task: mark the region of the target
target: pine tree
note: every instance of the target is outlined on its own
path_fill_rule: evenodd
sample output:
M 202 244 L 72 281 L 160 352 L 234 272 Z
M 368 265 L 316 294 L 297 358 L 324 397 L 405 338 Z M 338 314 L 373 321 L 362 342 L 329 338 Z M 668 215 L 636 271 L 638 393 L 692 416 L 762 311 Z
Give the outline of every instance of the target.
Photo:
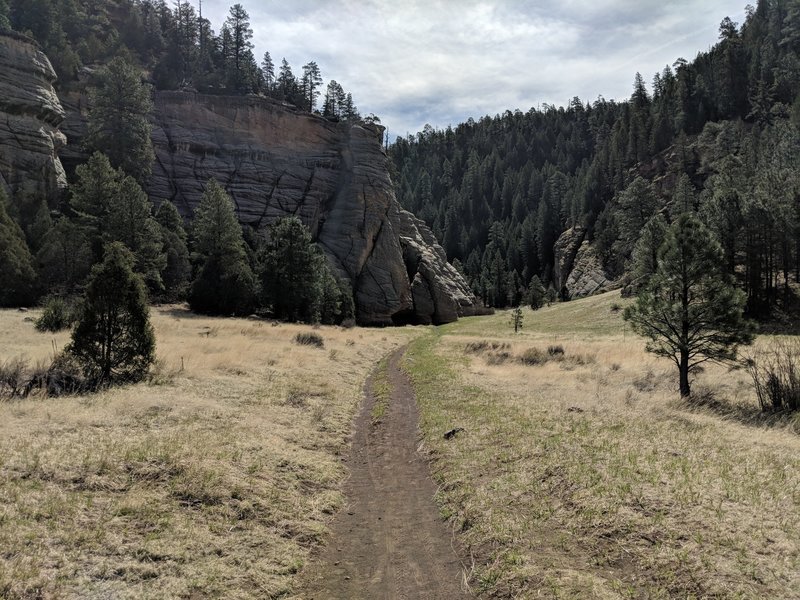
M 659 251 L 658 266 L 648 285 L 640 292 L 635 304 L 626 309 L 624 315 L 636 331 L 649 339 L 647 351 L 670 359 L 678 366 L 681 397 L 690 396 L 690 373 L 705 361 L 725 362 L 735 360 L 738 345 L 751 343 L 753 337 L 751 324 L 743 319 L 745 295 L 735 288 L 723 269 L 723 257 L 721 248 L 709 231 L 694 213 L 683 213 L 670 228 L 665 242 Z
M 632 252 L 632 264 L 630 272 L 631 279 L 636 288 L 646 285 L 657 270 L 659 250 L 665 240 L 668 228 L 667 220 L 660 214 L 656 214 L 644 226 Z
M 253 31 L 250 25 L 248 14 L 241 4 L 237 3 L 232 6 L 225 24 L 230 36 L 230 43 L 228 56 L 230 63 L 229 86 L 232 92 L 245 93 L 250 92 L 249 70 L 254 60 L 252 56 L 253 45 L 251 41 L 253 35 Z
M 511 315 L 511 323 L 514 328 L 514 332 L 517 333 L 523 326 L 524 315 L 521 307 L 517 307 L 512 310 Z
M 187 237 L 180 214 L 174 204 L 168 200 L 161 203 L 155 217 L 161 229 L 161 238 L 163 242 L 162 251 L 166 258 L 166 264 L 162 274 L 166 297 L 170 299 L 177 299 L 183 297 L 190 278 L 191 268 L 187 246 Z
M 262 75 L 265 85 L 265 91 L 267 95 L 271 96 L 274 94 L 275 80 L 275 70 L 274 63 L 269 52 L 265 52 L 261 67 Z
M 105 229 L 105 242 L 120 241 L 133 253 L 135 260 L 134 270 L 143 276 L 145 283 L 152 292 L 159 293 L 164 289 L 161 273 L 166 266 L 166 258 L 162 251 L 162 242 L 159 226 L 151 215 L 151 205 L 145 193 L 136 181 L 130 175 L 121 178 L 117 192 L 110 198 L 108 219 Z
M 152 292 L 159 292 L 164 289 L 160 274 L 166 264 L 165 256 L 161 250 L 162 242 L 158 225 L 151 216 L 151 205 L 144 191 L 133 177 L 125 175 L 121 169 L 114 169 L 106 156 L 98 152 L 92 155 L 87 163 L 76 168 L 77 180 L 72 189 L 71 205 L 88 234 L 91 241 L 95 262 L 101 261 L 104 245 L 113 241 L 122 241 L 135 255 L 135 271 L 142 275 Z
M 189 297 L 190 307 L 198 312 L 214 314 L 247 314 L 253 309 L 255 284 L 252 271 L 248 262 L 241 228 L 235 215 L 233 201 L 221 186 L 213 178 L 208 183 L 195 215 L 194 228 L 195 262 L 197 266 L 197 274 L 192 282 Z
M 314 322 L 320 319 L 320 302 L 323 285 L 323 275 L 326 268 L 323 257 L 313 242 L 310 232 L 297 217 L 283 217 L 271 225 L 269 237 L 261 258 L 261 274 L 263 303 L 270 307 L 276 317 L 292 321 Z
M 114 167 L 119 168 L 143 185 L 149 178 L 154 158 L 149 117 L 152 107 L 149 87 L 142 83 L 140 75 L 135 68 L 120 57 L 114 59 L 101 71 L 97 86 L 90 89 L 91 105 L 88 120 L 87 148 L 106 154 Z
M 41 280 L 46 282 L 51 291 L 56 290 L 66 292 L 71 292 L 83 282 L 89 273 L 93 262 L 93 255 L 90 241 L 84 233 L 84 229 L 65 217 L 61 217 L 43 239 L 36 258 Z
M 528 290 L 528 304 L 533 310 L 537 310 L 542 307 L 543 307 L 546 302 L 546 290 L 538 276 L 534 275 L 531 280 Z
M 66 351 L 77 358 L 84 368 L 85 374 L 98 383 L 134 382 L 143 378 L 155 357 L 155 335 L 149 320 L 149 312 L 144 284 L 140 277 L 132 271 L 133 257 L 123 244 L 116 242 L 106 246 L 103 262 L 94 267 L 87 287 L 78 322 Z
M 291 101 L 297 96 L 297 81 L 287 60 L 283 57 L 279 70 L 279 74 L 277 80 L 277 84 L 279 92 L 279 96 L 286 101 Z
M 19 226 L 9 215 L 7 209 L 7 201 L 5 193 L 0 186 L 0 306 L 18 306 L 30 304 L 34 299 L 34 288 L 36 280 L 36 274 L 33 264 L 33 258 L 26 243 L 24 234 Z
M 6 0 L 0 0 L 0 31 L 6 31 L 11 29 L 10 16 L 10 11 Z
M 316 62 L 312 61 L 303 66 L 302 86 L 304 95 L 307 103 L 305 108 L 310 112 L 313 112 L 320 93 L 318 89 L 322 82 L 322 78 L 320 70 Z
M 95 152 L 86 163 L 77 167 L 76 172 L 76 180 L 71 189 L 70 205 L 77 216 L 79 221 L 89 232 L 96 261 L 102 260 L 102 248 L 106 234 L 111 210 L 112 199 L 118 194 L 123 174 L 112 167 L 107 156 L 99 152 Z

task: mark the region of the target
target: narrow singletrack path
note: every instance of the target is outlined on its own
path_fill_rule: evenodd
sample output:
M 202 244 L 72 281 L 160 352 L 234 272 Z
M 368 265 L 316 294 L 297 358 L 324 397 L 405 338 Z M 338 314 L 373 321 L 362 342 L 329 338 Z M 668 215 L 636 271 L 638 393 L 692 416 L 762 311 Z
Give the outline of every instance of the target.
M 365 402 L 356 421 L 354 438 L 349 459 L 350 476 L 344 487 L 347 504 L 333 522 L 329 544 L 306 570 L 307 579 L 301 587 L 301 597 L 311 600 L 352 599 L 429 599 L 458 600 L 472 597 L 464 588 L 464 572 L 452 544 L 453 536 L 439 515 L 433 499 L 436 488 L 426 463 L 417 451 L 419 440 L 418 411 L 411 383 L 400 367 L 404 348 L 390 355 L 386 377 L 391 388 L 387 410 L 378 421 L 373 420 L 375 372 L 365 384 Z

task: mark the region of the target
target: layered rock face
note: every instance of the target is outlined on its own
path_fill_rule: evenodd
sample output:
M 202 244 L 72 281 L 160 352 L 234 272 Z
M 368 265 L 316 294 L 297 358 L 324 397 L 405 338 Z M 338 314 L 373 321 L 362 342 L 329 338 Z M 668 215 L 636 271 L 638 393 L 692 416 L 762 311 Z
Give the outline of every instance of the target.
M 568 300 L 580 298 L 607 291 L 619 287 L 619 283 L 609 279 L 603 268 L 601 261 L 594 249 L 586 238 L 586 229 L 579 227 L 575 227 L 563 232 L 555 244 L 555 259 L 554 280 L 563 299 Z
M 611 290 L 619 286 L 619 284 L 609 279 L 604 271 L 599 257 L 589 242 L 585 239 L 580 246 L 574 260 L 571 271 L 565 285 L 569 299 L 580 298 Z
M 9 32 L 0 34 L 0 184 L 11 194 L 21 194 L 33 197 L 43 197 L 51 203 L 55 202 L 66 185 L 64 170 L 58 156 L 59 149 L 67 142 L 58 127 L 66 116 L 52 85 L 56 76 L 49 60 L 34 42 L 23 36 Z
M 473 313 L 476 301 L 463 278 L 449 263 L 428 227 L 398 206 L 388 174 L 388 160 L 381 147 L 383 128 L 334 123 L 268 99 L 252 97 L 222 97 L 183 92 L 157 92 L 155 98 L 153 139 L 157 158 L 147 192 L 156 203 L 171 200 L 186 217 L 191 217 L 200 201 L 206 181 L 214 177 L 233 197 L 240 221 L 264 232 L 267 225 L 283 215 L 297 215 L 309 228 L 339 276 L 352 282 L 359 321 L 365 324 L 386 324 L 410 322 L 443 323 Z

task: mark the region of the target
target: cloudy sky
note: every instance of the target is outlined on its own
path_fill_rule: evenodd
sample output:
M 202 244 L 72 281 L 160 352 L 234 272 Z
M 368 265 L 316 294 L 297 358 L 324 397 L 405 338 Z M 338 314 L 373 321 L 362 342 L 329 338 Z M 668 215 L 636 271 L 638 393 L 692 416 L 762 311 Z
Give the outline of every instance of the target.
M 239 0 L 250 14 L 257 57 L 269 50 L 277 67 L 285 56 L 297 76 L 306 62 L 316 60 L 326 81 L 333 77 L 351 93 L 362 114 L 376 113 L 394 137 L 420 131 L 426 122 L 438 128 L 510 109 L 526 110 L 544 103 L 563 105 L 576 95 L 584 100 L 628 98 L 637 70 L 650 82 L 654 73 L 681 56 L 690 59 L 716 42 L 719 23 L 727 15 L 739 24 L 743 20 L 745 0 Z M 203 0 L 203 14 L 218 32 L 234 0 Z

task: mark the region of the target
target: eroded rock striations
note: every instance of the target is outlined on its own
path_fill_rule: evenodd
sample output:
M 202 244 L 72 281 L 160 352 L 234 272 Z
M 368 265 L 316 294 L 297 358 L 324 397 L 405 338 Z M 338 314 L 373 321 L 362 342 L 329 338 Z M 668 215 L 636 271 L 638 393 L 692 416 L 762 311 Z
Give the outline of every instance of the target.
M 58 150 L 66 143 L 66 138 L 58 129 L 59 124 L 63 121 L 65 114 L 52 85 L 56 76 L 49 60 L 33 41 L 23 35 L 3 31 L 0 35 L 0 183 L 10 195 L 42 196 L 50 202 L 55 202 L 66 185 L 64 170 L 58 157 Z
M 419 220 L 398 206 L 388 172 L 388 160 L 381 146 L 383 127 L 334 123 L 269 99 L 254 97 L 223 97 L 184 92 L 159 92 L 155 94 L 154 133 L 156 161 L 147 191 L 156 203 L 169 199 L 189 218 L 200 201 L 205 183 L 212 177 L 221 183 L 233 197 L 240 220 L 266 233 L 266 226 L 282 215 L 297 215 L 309 228 L 339 276 L 352 282 L 359 321 L 365 324 L 386 324 L 410 322 L 443 323 L 474 312 L 476 301 L 462 276 L 450 265 L 430 230 Z
M 619 287 L 620 283 L 610 279 L 603 268 L 602 263 L 594 248 L 586 237 L 586 229 L 579 227 L 574 227 L 562 233 L 555 245 L 555 262 L 554 279 L 558 286 L 559 292 L 564 300 L 576 299 L 600 293 Z

